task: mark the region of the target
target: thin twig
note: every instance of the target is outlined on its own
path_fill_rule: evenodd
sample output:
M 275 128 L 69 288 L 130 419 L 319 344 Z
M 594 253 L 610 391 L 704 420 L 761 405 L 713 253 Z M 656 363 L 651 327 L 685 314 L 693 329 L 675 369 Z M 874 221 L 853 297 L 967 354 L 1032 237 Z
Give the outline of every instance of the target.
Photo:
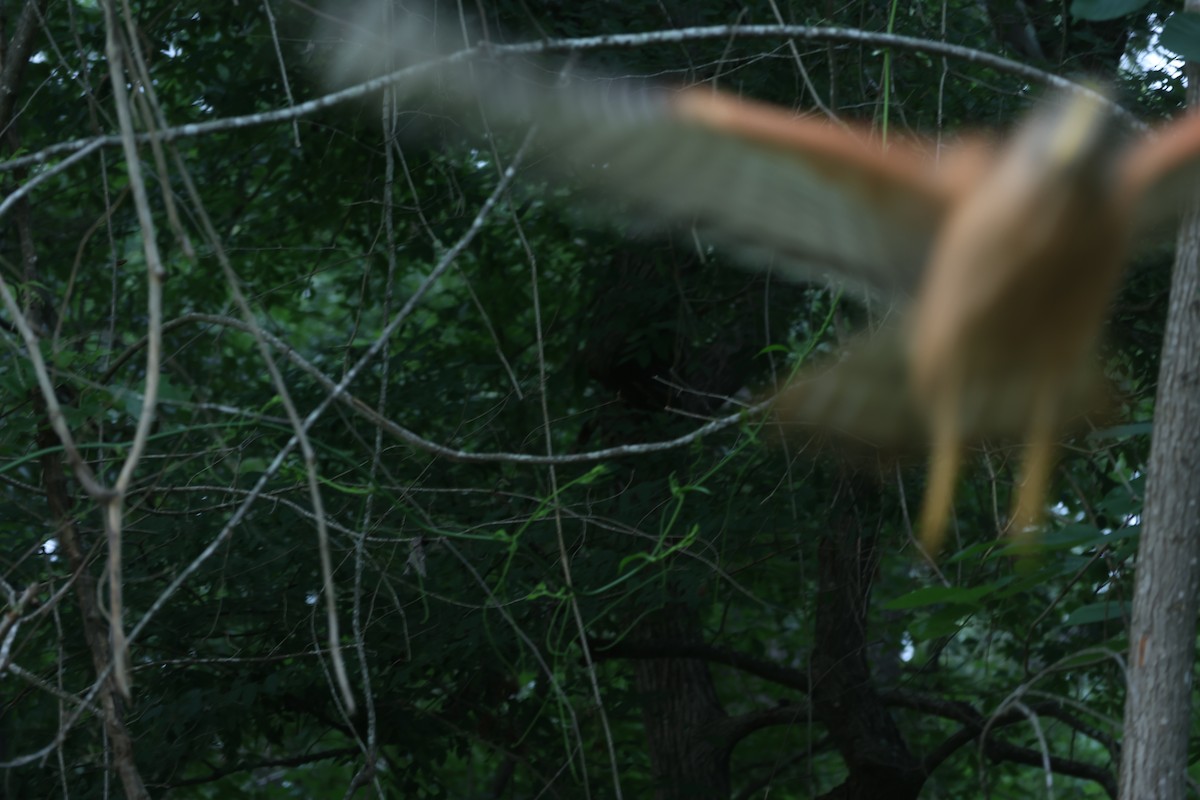
M 261 331 L 264 341 L 281 351 L 287 359 L 313 378 L 330 393 L 338 389 L 336 399 L 366 420 L 397 440 L 430 454 L 459 463 L 508 463 L 532 465 L 593 463 L 619 458 L 639 456 L 686 447 L 708 435 L 733 427 L 768 411 L 774 405 L 774 398 L 769 398 L 725 416 L 717 418 L 689 432 L 673 439 L 616 446 L 577 453 L 551 455 L 513 452 L 474 452 L 449 447 L 425 438 L 385 417 L 374 408 L 339 386 L 337 382 L 299 354 L 289 345 L 266 331 Z M 228 316 L 192 313 L 178 317 L 165 324 L 165 331 L 185 324 L 204 323 L 250 332 L 251 328 L 240 320 Z M 110 371 L 118 370 L 144 343 L 134 344 L 113 363 Z
M 113 675 L 118 691 L 129 699 L 128 652 L 123 626 L 121 545 L 124 497 L 146 446 L 154 419 L 160 380 L 162 327 L 162 284 L 165 271 L 157 243 L 157 234 L 142 173 L 125 76 L 124 49 L 118 39 L 120 31 L 111 1 L 104 3 L 106 34 L 106 50 L 110 79 L 130 186 L 132 193 L 146 261 L 147 291 L 147 346 L 143 397 L 133 439 L 109 496 L 103 502 L 108 551 L 109 614 L 112 642 Z
M 920 38 L 843 27 L 792 25 L 723 25 L 587 37 L 550 39 L 526 43 L 471 48 L 417 64 L 287 108 L 167 128 L 157 134 L 163 141 L 203 136 L 212 133 L 290 121 L 318 113 L 333 106 L 359 99 L 392 85 L 416 78 L 431 71 L 477 58 L 485 54 L 501 57 L 519 57 L 610 49 L 632 49 L 650 46 L 735 37 L 747 39 L 781 38 L 893 48 L 953 58 L 1019 77 L 1034 83 L 1072 92 L 1095 93 L 1092 88 L 1026 64 L 973 48 Z M 0 172 L 18 169 L 96 144 L 103 147 L 113 147 L 122 143 L 118 135 L 78 139 L 52 145 L 37 152 L 0 163 Z M 1127 110 L 1102 97 L 1101 101 L 1114 107 L 1132 125 L 1140 129 L 1147 127 Z M 138 141 L 148 141 L 150 135 L 143 135 Z
M 471 225 L 455 245 L 442 258 L 376 340 L 303 422 L 301 429 L 306 432 L 366 366 L 374 361 L 386 342 L 404 322 L 431 287 L 436 283 L 479 232 L 515 176 L 517 167 L 529 148 L 531 138 L 527 137 L 515 155 L 514 160 L 493 192 L 481 207 Z M 157 614 L 192 575 L 228 541 L 268 482 L 278 471 L 287 457 L 297 445 L 299 438 L 294 434 L 261 474 L 241 505 L 211 542 L 164 588 L 129 634 L 128 641 L 133 642 Z M 59 736 L 64 735 L 70 725 L 63 725 Z
M 282 50 L 280 44 L 275 17 L 270 6 L 270 0 L 263 0 L 262 4 L 271 34 L 271 38 L 279 65 L 281 80 L 289 108 L 295 108 L 295 101 L 292 91 Z M 302 148 L 297 119 L 293 117 L 292 124 L 294 141 L 297 149 Z

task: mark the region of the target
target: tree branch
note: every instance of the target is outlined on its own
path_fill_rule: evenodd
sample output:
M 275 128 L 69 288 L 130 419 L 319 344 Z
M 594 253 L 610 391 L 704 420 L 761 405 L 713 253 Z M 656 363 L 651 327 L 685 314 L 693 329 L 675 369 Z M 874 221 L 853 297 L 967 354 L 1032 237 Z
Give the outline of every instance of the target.
M 410 66 L 300 104 L 276 110 L 166 128 L 153 135 L 161 141 L 198 137 L 213 133 L 279 123 L 287 123 L 366 96 L 392 85 L 415 79 L 431 71 L 478 58 L 485 54 L 501 57 L 524 57 L 566 52 L 583 52 L 605 49 L 631 49 L 649 46 L 708 40 L 749 39 L 794 39 L 892 48 L 941 56 L 987 67 L 1043 85 L 1076 92 L 1094 92 L 1090 88 L 1052 73 L 984 51 L 938 41 L 851 28 L 793 25 L 721 25 L 602 36 L 552 39 L 512 45 L 482 45 Z M 103 147 L 120 146 L 120 136 L 103 136 L 58 143 L 31 154 L 0 163 L 0 172 L 40 163 L 98 142 Z M 1113 104 L 1130 124 L 1140 129 L 1146 126 L 1126 110 Z M 141 141 L 149 141 L 149 134 L 140 137 Z
M 206 775 L 157 785 L 153 788 L 166 790 L 207 784 L 231 775 L 269 767 L 294 767 L 321 761 L 359 755 L 361 750 L 355 746 L 331 749 L 284 758 L 262 760 L 251 762 L 240 762 L 230 767 L 222 769 L 215 769 Z
M 724 665 L 761 678 L 770 682 L 802 692 L 809 692 L 808 675 L 802 670 L 786 667 L 727 649 L 706 644 L 689 642 L 624 640 L 616 642 L 593 640 L 594 654 L 597 660 L 608 660 L 616 658 L 635 659 L 676 658 L 693 658 Z

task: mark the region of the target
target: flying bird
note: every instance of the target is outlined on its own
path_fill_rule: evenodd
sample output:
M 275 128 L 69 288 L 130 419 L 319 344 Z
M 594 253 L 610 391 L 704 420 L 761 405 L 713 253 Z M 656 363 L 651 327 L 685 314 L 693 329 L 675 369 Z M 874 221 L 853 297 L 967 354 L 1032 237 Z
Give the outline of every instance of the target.
M 941 549 L 965 442 L 987 435 L 1018 439 L 1028 446 L 1009 526 L 1019 536 L 1038 524 L 1055 461 L 1057 438 L 1070 420 L 1093 407 L 1100 382 L 1094 348 L 1132 246 L 1171 219 L 1200 183 L 1200 114 L 1193 114 L 1147 134 L 1134 134 L 1102 92 L 1084 86 L 1045 99 L 1009 137 L 969 136 L 939 151 L 932 140 L 893 137 L 885 146 L 872 132 L 705 88 L 672 89 L 609 81 L 555 79 L 554 74 L 495 63 L 453 67 L 408 90 L 452 104 L 460 118 L 483 118 L 486 125 L 535 124 L 543 168 L 565 175 L 600 195 L 622 199 L 636 217 L 691 227 L 731 249 L 743 262 L 806 280 L 825 275 L 889 299 L 898 310 L 895 322 L 849 350 L 842 362 L 823 372 L 803 370 L 781 394 L 782 415 L 817 424 L 856 426 L 835 388 L 849 375 L 862 385 L 861 402 L 902 406 L 914 415 L 932 448 L 919 534 L 928 553 Z

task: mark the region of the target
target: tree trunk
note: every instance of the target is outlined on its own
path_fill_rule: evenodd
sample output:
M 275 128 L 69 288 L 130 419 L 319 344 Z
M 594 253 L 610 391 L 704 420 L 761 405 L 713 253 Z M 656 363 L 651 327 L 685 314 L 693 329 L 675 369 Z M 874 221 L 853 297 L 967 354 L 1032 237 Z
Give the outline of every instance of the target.
M 892 800 L 916 800 L 925 778 L 920 760 L 912 754 L 892 716 L 876 690 L 868 659 L 867 625 L 872 583 L 878 561 L 877 534 L 861 522 L 862 499 L 870 490 L 866 481 L 850 479 L 831 513 L 830 530 L 822 537 L 818 549 L 819 590 L 817 599 L 815 640 L 811 663 L 814 682 L 811 695 L 815 715 L 825 725 L 849 772 L 845 780 L 818 800 L 870 800 L 883 797 Z
M 726 715 L 718 699 L 707 662 L 698 659 L 676 658 L 648 658 L 635 661 L 636 686 L 642 697 L 642 709 L 657 800 L 727 800 L 731 792 L 728 748 L 721 742 L 710 742 L 705 735 L 713 723 L 724 719 Z M 659 641 L 687 642 L 700 640 L 694 610 L 681 604 L 672 604 L 652 614 L 639 628 L 643 637 Z
M 1180 228 L 1161 363 L 1140 546 L 1136 566 L 1136 580 L 1131 629 L 1120 792 L 1121 800 L 1183 800 L 1185 791 L 1198 594 L 1200 587 L 1200 200 L 1194 199 Z M 1200 65 L 1189 66 L 1189 103 L 1200 106 Z M 1188 0 L 1187 10 L 1200 12 L 1200 0 Z
M 41 462 L 47 501 L 57 538 L 75 576 L 75 590 L 81 614 L 84 635 L 97 675 L 101 675 L 108 666 L 112 656 L 108 638 L 108 622 L 97 601 L 97 585 L 78 535 L 70 509 L 72 502 L 59 454 L 55 449 L 59 442 L 47 425 L 39 431 L 37 443 L 43 451 Z M 112 765 L 120 778 L 126 800 L 148 800 L 149 796 L 136 763 L 133 739 L 126 725 L 124 704 L 110 675 L 98 694 L 111 752 Z M 37 403 L 40 411 L 45 411 L 41 403 Z

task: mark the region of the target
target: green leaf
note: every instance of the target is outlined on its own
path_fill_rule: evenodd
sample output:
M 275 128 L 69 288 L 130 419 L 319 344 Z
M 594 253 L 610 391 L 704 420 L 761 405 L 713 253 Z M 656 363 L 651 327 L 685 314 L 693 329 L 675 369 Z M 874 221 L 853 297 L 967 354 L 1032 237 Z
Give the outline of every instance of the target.
M 1053 530 L 1042 537 L 1038 543 L 1041 549 L 1048 551 L 1068 549 L 1078 547 L 1099 545 L 1108 538 L 1104 533 L 1093 525 L 1083 524 L 1072 524 L 1057 530 Z
M 956 634 L 962 626 L 966 610 L 960 606 L 951 606 L 927 617 L 917 620 L 910 629 L 910 633 L 915 643 L 920 643 Z
M 951 604 L 978 607 L 980 598 L 993 591 L 994 587 L 990 585 L 970 588 L 935 586 L 921 588 L 885 603 L 884 607 L 890 610 L 901 610 L 937 604 Z
M 1120 485 L 1113 488 L 1097 505 L 1097 511 L 1116 517 L 1140 514 L 1143 506 L 1144 490 L 1144 475 L 1128 480 L 1128 486 Z M 1131 497 L 1131 488 L 1133 493 Z
M 1002 599 L 1018 596 L 1028 592 L 1039 586 L 1044 586 L 1050 580 L 1057 576 L 1062 571 L 1053 567 L 1041 567 L 1036 571 L 1020 575 L 1009 582 L 991 598 L 992 604 Z
M 1071 6 L 1071 14 L 1075 17 L 1087 20 L 1099 21 L 1113 19 L 1133 13 L 1146 4 L 1147 0 L 1074 0 Z
M 143 405 L 143 396 L 140 392 L 130 391 L 125 391 L 122 398 L 126 413 L 133 419 L 138 419 L 142 413 Z
M 267 467 L 267 463 L 266 459 L 258 457 L 252 457 L 242 460 L 237 466 L 237 472 L 241 475 L 265 472 Z
M 1113 532 L 1106 537 L 1106 541 L 1112 542 L 1137 537 L 1141 534 L 1141 524 L 1135 524 L 1124 527 Z
M 159 386 L 159 401 L 165 403 L 183 403 L 188 402 L 191 398 L 191 390 L 185 386 L 181 386 L 170 380 L 169 376 L 161 374 Z
M 1163 47 L 1193 62 L 1200 62 L 1200 14 L 1187 12 L 1173 14 L 1167 19 L 1160 38 L 1160 42 Z
M 989 551 L 995 549 L 995 541 L 987 540 L 970 545 L 948 557 L 945 563 L 950 564 L 970 560 L 987 555 Z
M 338 492 L 350 495 L 365 496 L 370 494 L 374 491 L 373 487 L 367 486 L 360 487 L 338 482 L 323 476 L 318 475 L 318 479 L 322 484 L 331 488 Z M 262 472 L 262 469 L 257 470 Z
M 1105 601 L 1107 602 L 1094 603 L 1083 606 L 1070 613 L 1062 623 L 1062 627 L 1077 626 L 1112 620 L 1118 620 L 1129 614 L 1132 605 L 1129 601 L 1121 602 Z
M 1149 435 L 1152 431 L 1152 422 L 1144 421 L 1105 428 L 1093 431 L 1086 437 L 1090 441 L 1100 439 L 1109 439 L 1122 440 L 1141 435 Z

